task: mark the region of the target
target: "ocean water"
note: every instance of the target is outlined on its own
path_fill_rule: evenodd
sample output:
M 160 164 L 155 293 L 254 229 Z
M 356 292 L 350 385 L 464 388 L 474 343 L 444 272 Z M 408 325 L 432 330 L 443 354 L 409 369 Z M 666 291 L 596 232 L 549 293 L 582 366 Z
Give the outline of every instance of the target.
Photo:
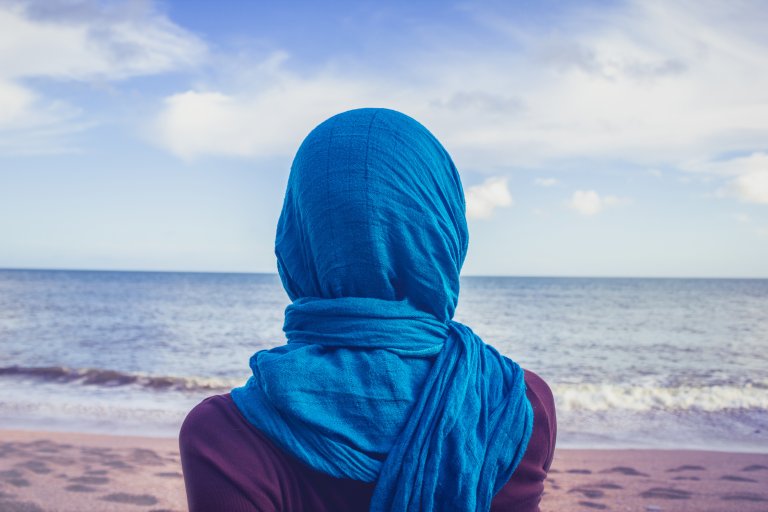
M 558 416 L 558 447 L 675 447 L 768 452 L 768 280 L 464 277 L 457 318 L 506 355 L 542 376 L 554 390 Z M 249 375 L 248 360 L 253 352 L 283 344 L 282 319 L 288 300 L 275 274 L 234 274 L 0 270 L 0 427 L 174 436 L 187 410 L 206 396 L 243 384 Z

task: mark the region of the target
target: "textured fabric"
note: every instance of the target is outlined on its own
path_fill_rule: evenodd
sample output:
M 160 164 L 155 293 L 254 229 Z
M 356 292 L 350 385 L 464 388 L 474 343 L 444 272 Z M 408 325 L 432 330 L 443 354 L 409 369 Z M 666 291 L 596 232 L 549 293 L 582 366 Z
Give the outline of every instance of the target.
M 248 423 L 227 394 L 208 397 L 190 411 L 182 426 L 179 437 L 180 453 L 190 512 L 363 512 L 369 509 L 375 484 L 346 479 L 338 479 L 317 471 L 279 449 L 260 431 Z M 556 421 L 554 401 L 548 385 L 535 373 L 525 370 L 526 393 L 534 411 L 534 426 L 526 452 L 514 474 L 492 501 L 490 512 L 538 512 L 545 479 L 553 458 L 556 436 Z
M 487 345 L 467 327 L 452 320 L 459 294 L 459 273 L 466 254 L 468 239 L 463 192 L 458 174 L 447 152 L 423 126 L 401 113 L 384 109 L 359 109 L 334 116 L 314 129 L 301 145 L 292 166 L 276 236 L 278 271 L 292 303 L 286 309 L 284 328 L 288 345 L 256 353 L 251 359 L 252 376 L 245 386 L 232 390 L 233 400 L 248 420 L 284 450 L 316 470 L 335 477 L 376 483 L 371 505 L 372 511 L 437 510 L 488 510 L 493 497 L 509 479 L 523 455 L 531 433 L 533 413 L 526 395 L 522 368 Z

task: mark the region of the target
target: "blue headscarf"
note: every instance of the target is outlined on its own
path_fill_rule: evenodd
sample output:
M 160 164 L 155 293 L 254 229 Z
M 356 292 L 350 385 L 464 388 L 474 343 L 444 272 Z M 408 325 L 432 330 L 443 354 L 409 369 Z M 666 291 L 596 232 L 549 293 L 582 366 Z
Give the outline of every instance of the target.
M 275 247 L 280 278 L 292 302 L 285 310 L 286 345 L 254 354 L 249 362 L 254 374 L 245 385 L 232 391 L 233 400 L 246 418 L 280 447 L 318 471 L 337 477 L 377 483 L 370 508 L 374 511 L 438 510 L 489 510 L 492 498 L 510 478 L 524 453 L 532 430 L 533 409 L 526 397 L 522 368 L 481 341 L 467 326 L 452 321 L 459 295 L 459 275 L 468 247 L 464 197 L 459 175 L 448 153 L 426 128 L 406 115 L 388 109 L 359 109 L 336 115 L 316 127 L 303 142 L 293 162 L 278 227 Z

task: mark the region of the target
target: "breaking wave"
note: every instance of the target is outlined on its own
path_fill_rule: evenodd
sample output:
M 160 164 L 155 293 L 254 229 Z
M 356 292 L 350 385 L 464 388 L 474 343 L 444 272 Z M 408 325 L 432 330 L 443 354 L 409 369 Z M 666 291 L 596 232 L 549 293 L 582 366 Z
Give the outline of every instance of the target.
M 587 411 L 592 412 L 625 410 L 638 412 L 649 411 L 700 411 L 713 412 L 731 410 L 759 410 L 768 411 L 768 382 L 754 382 L 742 386 L 732 385 L 688 386 L 669 387 L 649 385 L 635 385 L 610 383 L 552 384 L 558 411 Z M 56 383 L 106 387 L 123 387 L 133 386 L 155 391 L 224 392 L 244 383 L 244 379 L 210 378 L 152 375 L 94 368 L 74 368 L 62 366 L 32 367 L 18 366 L 0 367 L 0 376 L 33 379 Z
M 216 391 L 227 390 L 243 383 L 243 379 L 204 378 L 194 377 L 160 376 L 93 368 L 73 368 L 62 366 L 36 367 L 10 366 L 0 368 L 0 376 L 13 376 L 37 379 L 50 382 L 67 383 L 108 387 L 125 386 L 131 385 L 154 390 L 195 391 L 203 390 L 210 391 Z
M 653 410 L 680 411 L 692 410 L 712 412 L 739 409 L 768 410 L 768 387 L 763 383 L 749 383 L 743 386 L 721 385 L 698 387 L 692 386 L 670 387 L 617 384 L 565 384 L 552 386 L 558 409 L 566 411 L 608 411 L 612 410 L 649 411 Z

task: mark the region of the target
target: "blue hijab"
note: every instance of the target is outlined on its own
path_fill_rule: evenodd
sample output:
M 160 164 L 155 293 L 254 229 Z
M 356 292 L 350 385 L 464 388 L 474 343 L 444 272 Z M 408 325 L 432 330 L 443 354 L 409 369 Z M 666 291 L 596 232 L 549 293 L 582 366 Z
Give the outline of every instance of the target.
M 388 109 L 359 109 L 337 115 L 320 124 L 304 140 L 293 162 L 277 231 L 275 247 L 279 274 L 292 303 L 286 308 L 284 327 L 288 344 L 254 354 L 249 362 L 254 374 L 244 386 L 232 390 L 232 397 L 246 419 L 283 449 L 313 468 L 335 477 L 376 483 L 371 505 L 372 511 L 441 510 L 472 511 L 489 509 L 493 497 L 510 478 L 525 452 L 532 428 L 533 411 L 526 397 L 522 368 L 483 342 L 470 328 L 452 320 L 459 294 L 459 275 L 468 247 L 464 197 L 459 175 L 448 153 L 426 128 L 406 115 Z

